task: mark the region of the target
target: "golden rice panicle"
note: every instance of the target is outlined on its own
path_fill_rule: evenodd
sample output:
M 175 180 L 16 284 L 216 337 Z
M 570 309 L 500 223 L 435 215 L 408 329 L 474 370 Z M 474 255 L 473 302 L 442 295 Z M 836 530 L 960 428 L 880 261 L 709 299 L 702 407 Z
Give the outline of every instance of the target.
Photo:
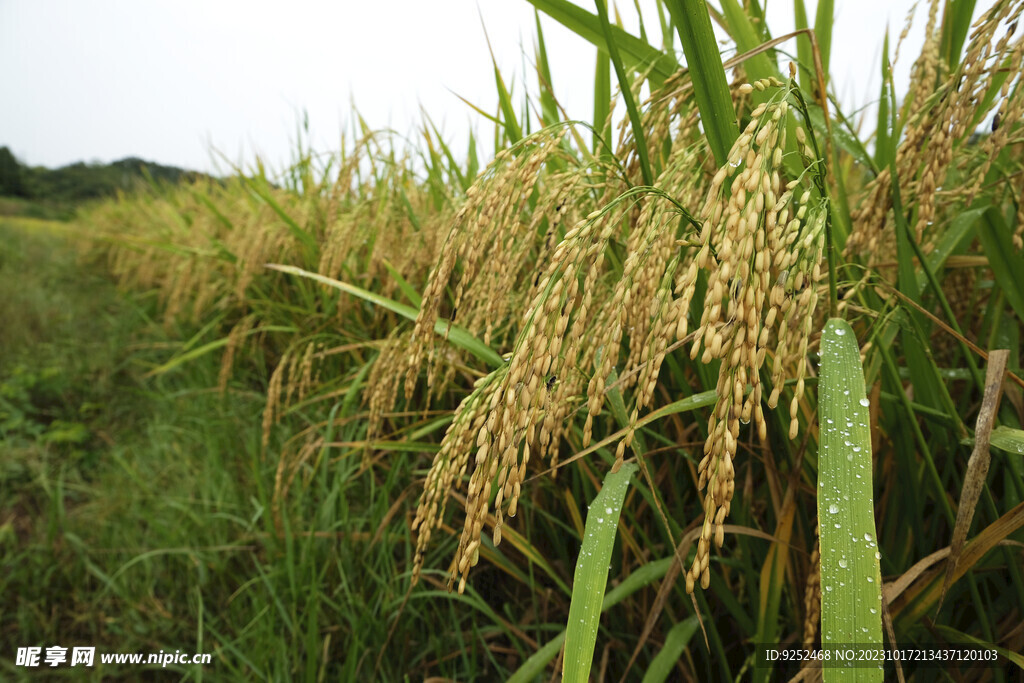
M 288 366 L 290 362 L 289 353 L 285 352 L 280 359 L 272 374 L 268 383 L 267 400 L 263 411 L 262 424 L 262 446 L 265 451 L 268 446 L 271 433 L 273 426 L 276 422 L 282 397 L 284 377 Z
M 532 241 L 527 234 L 524 216 L 529 198 L 537 185 L 539 172 L 550 155 L 556 153 L 565 130 L 546 129 L 525 140 L 515 147 L 498 153 L 481 178 L 467 190 L 465 201 L 454 217 L 451 229 L 428 279 L 411 339 L 405 385 L 406 396 L 411 396 L 423 364 L 427 363 L 428 381 L 434 377 L 435 322 L 439 319 L 446 291 L 459 268 L 451 314 L 453 318 L 466 319 L 469 331 L 482 336 L 488 326 L 483 322 L 489 317 L 476 312 L 478 308 L 490 309 L 494 297 L 508 297 L 512 291 L 495 289 L 501 281 L 488 276 L 477 279 L 481 272 L 511 269 L 516 273 L 521 272 L 521 264 L 508 259 L 515 258 L 525 261 L 527 249 L 508 250 L 509 240 Z
M 938 83 L 945 66 L 940 56 L 941 34 L 939 23 L 939 12 L 940 0 L 931 0 L 928 4 L 928 15 L 924 32 L 924 41 L 921 51 L 911 69 L 911 81 L 904 102 L 904 116 L 908 119 L 912 118 L 926 107 L 928 101 Z
M 820 525 L 816 525 L 815 532 L 815 545 L 810 557 L 810 567 L 807 577 L 804 600 L 804 612 L 803 645 L 807 648 L 813 647 L 815 641 L 820 620 L 821 602 L 820 565 Z
M 453 491 L 459 488 L 468 468 L 470 455 L 474 453 L 474 436 L 482 432 L 487 415 L 486 409 L 497 380 L 506 370 L 501 368 L 478 382 L 478 387 L 460 403 L 428 473 L 412 525 L 412 530 L 417 532 L 417 544 L 412 573 L 413 585 L 418 581 L 433 530 L 442 524 L 447 503 Z M 481 492 L 472 489 L 470 497 L 477 512 L 476 501 Z M 467 522 L 470 502 L 467 498 Z M 473 554 L 474 565 L 479 555 Z M 489 496 L 489 489 L 484 496 L 485 501 Z
M 1019 140 L 1020 122 L 1024 113 L 1024 95 L 1021 91 L 1020 84 L 1024 71 L 1021 64 L 1024 59 L 1024 31 L 1018 32 L 1018 22 L 1024 10 L 1024 2 L 1004 0 L 998 3 L 976 23 L 971 36 L 969 51 L 979 51 L 979 59 L 985 59 L 988 77 L 983 82 L 990 86 L 998 74 L 1003 80 L 997 100 L 998 106 L 993 118 L 990 135 L 984 136 L 979 145 L 979 151 L 982 161 L 980 168 L 972 173 L 974 181 L 967 193 L 966 201 L 968 205 L 980 190 L 993 163 L 1003 149 L 1014 140 Z M 980 42 L 987 49 L 1001 25 L 1006 29 L 996 43 L 991 57 L 982 49 L 974 47 Z
M 682 300 L 677 300 L 671 295 L 681 262 L 677 244 L 696 241 L 696 231 L 675 205 L 660 197 L 648 197 L 629 243 L 629 252 L 615 296 L 623 303 L 615 309 L 620 312 L 619 326 L 629 330 L 630 338 L 629 356 L 623 370 L 623 377 L 637 376 L 634 404 L 629 420 L 629 431 L 617 448 L 616 469 L 621 466 L 626 447 L 631 445 L 640 412 L 651 404 L 662 364 L 670 344 L 675 341 L 680 318 L 684 319 L 681 330 L 685 337 L 685 321 L 693 291 L 692 287 L 685 288 Z M 701 147 L 676 145 L 665 168 L 654 185 L 665 189 L 680 206 L 696 205 L 705 190 L 702 174 L 692 172 L 706 152 Z
M 225 394 L 232 370 L 235 356 L 237 350 L 252 328 L 256 320 L 256 316 L 251 314 L 244 317 L 234 325 L 228 335 L 218 377 L 218 390 L 221 395 Z
M 1024 98 L 1014 84 L 1021 80 L 1024 37 L 1016 33 L 1016 23 L 1024 8 L 1021 0 L 1004 0 L 994 4 L 973 26 L 964 56 L 955 69 L 946 74 L 937 53 L 941 35 L 935 24 L 936 3 L 931 4 L 925 45 L 912 73 L 911 88 L 901 117 L 907 122 L 895 159 L 902 197 L 915 199 L 915 237 L 927 247 L 938 236 L 927 229 L 936 220 L 939 198 L 969 206 L 982 188 L 993 161 L 1013 138 L 1014 126 L 998 125 L 1002 121 L 1017 122 L 1024 113 Z M 885 168 L 867 187 L 859 207 L 852 212 L 853 230 L 845 248 L 848 255 L 864 255 L 870 265 L 884 259 L 893 239 L 891 224 L 892 196 L 890 169 Z M 980 137 L 977 145 L 971 144 L 977 123 L 987 117 L 984 105 L 995 108 L 992 133 Z M 970 178 L 965 191 L 953 193 L 941 191 L 950 170 Z M 985 97 L 997 85 L 997 79 L 1002 81 L 998 97 L 990 100 Z
M 511 357 L 506 365 L 482 379 L 442 441 L 441 450 L 430 471 L 415 523 L 418 529 L 437 527 L 449 489 L 469 473 L 465 518 L 450 577 L 450 588 L 458 581 L 458 590 L 464 590 L 466 579 L 479 554 L 480 536 L 485 525 L 491 524 L 494 544 L 500 543 L 505 516 L 515 516 L 528 462 L 537 454 L 557 462 L 557 450 L 571 398 L 583 389 L 576 368 L 588 317 L 588 298 L 579 285 L 597 279 L 614 223 L 598 211 L 576 225 L 554 249 L 547 272 L 538 279 Z M 493 488 L 496 494 L 492 505 L 490 497 Z M 462 416 L 471 409 L 471 418 Z
M 785 372 L 797 359 L 795 351 L 807 348 L 817 297 L 813 286 L 818 277 L 824 228 L 824 200 L 811 203 L 811 191 L 803 190 L 797 209 L 794 195 L 801 181 L 782 182 L 789 110 L 785 90 L 753 109 L 750 121 L 732 147 L 726 164 L 714 174 L 701 215 L 703 222 L 697 255 L 676 286 L 684 303 L 700 268 L 708 270 L 708 284 L 701 318 L 689 354 L 705 363 L 721 360 L 716 390 L 717 400 L 709 418 L 708 437 L 698 469 L 698 488 L 704 491 L 704 519 L 694 561 L 686 576 L 686 587 L 691 593 L 698 581 L 705 589 L 709 584 L 709 557 L 712 540 L 719 548 L 724 540 L 724 524 L 735 488 L 735 460 L 741 424 L 752 422 L 762 442 L 768 433 L 761 404 L 760 371 L 768 351 L 772 331 L 777 330 L 773 400 L 777 400 Z M 794 394 L 791 430 L 798 425 L 794 414 L 803 392 L 803 365 L 797 361 L 797 386 Z M 739 89 L 741 93 L 783 86 L 775 79 L 765 79 Z M 802 127 L 796 126 L 796 135 L 804 157 L 816 163 Z M 797 326 L 797 343 L 788 340 L 792 326 Z M 686 332 L 685 322 L 677 322 L 677 336 Z
M 398 389 L 405 367 L 409 332 L 395 333 L 382 343 L 379 353 L 370 371 L 363 397 L 368 406 L 367 430 L 366 441 L 371 442 L 377 440 L 383 433 L 384 415 L 395 407 Z
M 662 310 L 672 299 L 659 291 L 664 279 L 676 267 L 673 258 L 679 213 L 658 196 L 630 199 L 639 205 L 623 213 L 622 220 L 628 221 L 627 260 L 610 299 L 598 308 L 593 328 L 597 336 L 583 353 L 582 367 L 594 369 L 587 385 L 587 415 L 584 426 L 582 444 L 586 448 L 592 439 L 594 420 L 601 414 L 609 378 L 618 365 L 620 349 L 625 335 L 629 340 L 629 356 L 617 376 L 620 390 L 627 390 L 638 381 L 645 383 L 655 383 L 660 360 L 650 367 L 644 359 L 664 357 L 655 349 L 667 343 L 666 320 L 676 315 Z M 700 166 L 699 156 L 704 144 L 697 128 L 697 116 L 691 97 L 689 79 L 680 71 L 671 77 L 643 103 L 641 113 L 650 158 L 660 160 L 664 169 L 654 183 L 683 206 L 689 205 L 701 176 L 692 172 Z M 640 182 L 639 159 L 631 127 L 621 121 L 617 157 L 629 159 L 625 176 Z M 628 186 L 610 179 L 606 184 L 600 204 L 608 206 L 621 202 Z M 615 468 L 620 466 L 625 444 L 631 441 L 629 435 L 619 447 Z M 592 284 L 583 288 L 589 306 Z M 642 398 L 638 408 L 634 408 L 633 419 L 647 402 Z M 603 250 L 603 244 L 593 244 L 593 250 Z M 637 371 L 642 367 L 644 376 L 637 379 Z M 603 258 L 603 252 L 598 251 L 597 259 Z
M 1020 2 L 1001 2 L 992 7 L 974 25 L 964 58 L 940 88 L 939 100 L 913 128 L 918 134 L 910 145 L 904 145 L 903 150 L 916 149 L 921 157 L 921 171 L 916 193 L 918 209 L 916 229 L 918 240 L 922 240 L 925 229 L 934 220 L 937 184 L 941 184 L 948 169 L 953 163 L 954 142 L 966 146 L 967 139 L 975 133 L 973 123 L 976 118 L 985 114 L 978 106 L 995 83 L 996 76 L 1005 78 L 997 103 L 996 120 L 1016 121 L 1021 116 L 1024 99 L 1020 97 L 1010 98 L 1009 86 L 1021 75 L 1021 58 L 1024 52 L 1021 36 L 1014 37 L 1015 31 L 1005 26 L 1017 21 L 1022 9 Z M 997 127 L 980 141 L 981 169 L 970 173 L 974 180 L 965 194 L 965 203 L 969 205 L 980 188 L 994 158 L 1005 145 L 1013 126 Z M 963 164 L 972 154 L 967 154 L 961 162 L 961 172 L 966 172 Z M 1001 23 L 1006 31 L 996 39 Z M 912 175 L 916 168 L 907 168 Z

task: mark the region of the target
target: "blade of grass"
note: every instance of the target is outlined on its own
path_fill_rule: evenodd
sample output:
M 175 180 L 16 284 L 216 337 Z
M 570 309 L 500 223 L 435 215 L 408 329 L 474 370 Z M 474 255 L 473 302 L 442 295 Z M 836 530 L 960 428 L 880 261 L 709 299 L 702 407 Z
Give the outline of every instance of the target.
M 892 98 L 889 90 L 891 83 L 889 56 L 889 33 L 887 28 L 885 34 L 881 59 L 882 82 L 878 108 L 875 136 L 875 162 L 880 169 L 889 165 L 893 146 L 890 137 L 890 102 Z
M 650 562 L 631 572 L 627 578 L 606 593 L 600 610 L 604 613 L 642 588 L 665 576 L 674 558 L 670 557 Z M 514 681 L 533 681 L 546 664 L 556 657 L 565 638 L 564 630 L 528 659 L 523 665 L 509 680 Z
M 990 439 L 990 444 L 1009 453 L 1024 454 L 1024 430 L 1004 426 L 1000 426 L 993 430 Z
M 526 660 L 523 664 L 513 675 L 508 678 L 507 683 L 531 683 L 541 676 L 549 662 L 557 656 L 565 639 L 566 635 L 564 631 L 543 646 Z
M 643 678 L 641 683 L 660 683 L 668 679 L 687 645 L 697 631 L 698 623 L 696 616 L 692 616 L 675 624 L 666 636 L 664 645 L 652 661 Z
M 977 0 L 946 0 L 944 8 L 940 44 L 943 58 L 949 70 L 955 70 L 959 62 L 959 57 L 972 22 L 972 18 Z
M 598 48 L 596 57 L 595 74 L 593 128 L 595 132 L 592 147 L 594 154 L 603 157 L 611 156 L 610 148 L 612 135 L 611 121 L 609 119 L 611 97 L 610 64 L 607 52 L 603 48 Z
M 834 318 L 827 322 L 822 332 L 819 390 L 819 428 L 820 438 L 818 506 L 821 549 L 821 630 L 823 646 L 882 645 L 881 600 L 881 579 L 872 491 L 872 448 L 869 411 L 856 335 L 847 322 Z M 844 672 L 859 680 L 882 680 L 883 669 L 837 669 L 825 667 L 825 681 L 836 680 Z
M 638 466 L 630 462 L 615 472 L 609 472 L 600 491 L 594 499 L 587 517 L 584 537 L 577 562 L 566 633 L 563 680 L 575 683 L 585 683 L 588 679 L 593 660 L 601 608 L 606 590 L 609 567 L 623 501 L 631 478 Z
M 340 281 L 296 267 L 278 264 L 265 264 L 266 268 L 309 279 L 340 290 L 391 311 L 414 322 L 418 314 L 418 309 Z M 505 364 L 500 355 L 475 337 L 468 330 L 443 319 L 439 319 L 435 324 L 435 332 L 447 338 L 452 344 L 472 354 L 495 368 Z
M 496 87 L 498 91 L 501 114 L 503 119 L 502 123 L 510 144 L 514 144 L 524 137 L 516 116 L 509 92 L 505 84 L 493 52 L 485 26 L 483 30 L 490 54 L 493 68 Z M 481 14 L 481 25 L 483 20 Z
M 717 165 L 722 167 L 726 163 L 729 150 L 739 135 L 735 111 L 707 7 L 704 0 L 671 0 L 667 4 L 681 41 L 686 58 L 698 108 L 708 142 Z
M 543 32 L 538 11 L 535 8 L 536 40 L 536 54 L 539 83 L 542 124 L 547 127 L 560 121 L 557 104 L 554 95 L 553 84 Z
M 606 0 L 595 0 L 608 54 L 615 70 L 632 129 L 641 168 L 644 185 L 651 186 L 654 179 L 648 156 L 648 146 L 646 140 L 646 136 L 632 92 L 630 81 L 625 70 L 615 37 L 612 33 L 607 11 Z
M 739 52 L 745 52 L 755 49 L 764 42 L 760 34 L 741 4 L 736 0 L 722 0 L 721 4 L 726 21 L 729 34 L 736 43 Z M 744 67 L 750 81 L 772 77 L 779 78 L 780 74 L 774 62 L 774 51 L 766 53 L 758 54 L 747 61 Z M 686 4 L 693 0 L 681 0 Z M 703 0 L 699 4 L 704 5 Z M 689 63 L 689 53 L 687 59 Z
M 182 365 L 228 344 L 229 338 L 223 337 L 179 355 L 146 373 L 144 377 L 151 377 L 166 373 Z M 296 328 L 288 326 L 276 326 L 270 325 L 246 331 L 245 337 L 265 332 L 279 332 L 293 334 L 297 332 Z
M 834 0 L 818 0 L 815 23 L 815 33 L 821 61 L 822 71 L 821 76 L 825 83 L 826 89 L 828 86 L 830 53 L 832 38 L 832 32 L 834 20 Z M 825 97 L 825 92 L 820 94 Z
M 395 281 L 399 288 L 405 296 L 414 307 L 419 308 L 421 304 L 422 299 L 419 293 L 401 274 L 387 259 L 381 258 L 381 262 Z
M 651 70 L 651 76 L 657 80 L 662 81 L 674 74 L 680 66 L 670 52 L 663 52 L 616 26 L 612 26 L 611 31 L 614 41 L 621 53 L 629 63 L 640 65 Z M 535 7 L 594 45 L 599 48 L 605 48 L 606 41 L 599 17 L 594 15 L 566 0 L 527 0 Z
M 801 87 L 808 93 L 814 93 L 818 82 L 810 69 L 813 59 L 810 40 L 806 35 L 802 34 L 797 37 L 797 56 L 799 64 L 800 82 Z M 794 26 L 797 31 L 808 28 L 808 20 L 804 0 L 794 0 Z
M 1008 224 L 994 207 L 984 213 L 983 220 L 978 225 L 978 236 L 997 282 L 1011 307 L 1020 319 L 1024 321 L 1024 256 L 1013 247 Z

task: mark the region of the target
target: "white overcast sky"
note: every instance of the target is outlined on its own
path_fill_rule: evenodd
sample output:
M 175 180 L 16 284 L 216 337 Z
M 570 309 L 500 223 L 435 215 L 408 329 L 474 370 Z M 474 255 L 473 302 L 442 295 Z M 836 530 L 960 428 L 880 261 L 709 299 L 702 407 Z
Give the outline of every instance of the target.
M 341 129 L 351 125 L 353 104 L 371 126 L 413 136 L 426 110 L 457 151 L 465 149 L 470 125 L 486 136 L 492 132 L 453 92 L 491 112 L 497 101 L 484 26 L 505 79 L 535 90 L 533 8 L 524 0 L 398 0 L 373 2 L 301 0 L 267 2 L 251 0 L 0 0 L 0 145 L 8 145 L 24 163 L 53 167 L 82 160 L 109 162 L 129 155 L 192 169 L 215 170 L 213 149 L 247 166 L 258 153 L 275 169 L 290 159 L 302 110 L 308 111 L 314 149 L 327 153 L 338 148 Z M 878 96 L 880 46 L 887 25 L 895 41 L 911 4 L 910 0 L 836 0 L 832 74 L 846 107 L 860 107 Z M 542 15 L 556 94 L 573 118 L 591 119 L 594 48 Z M 898 89 L 920 47 L 925 2 L 897 65 Z M 777 36 L 793 29 L 791 0 L 768 0 L 769 24 Z M 627 29 L 636 30 L 632 0 L 618 2 Z M 649 31 L 660 38 L 655 11 L 644 11 Z M 806 0 L 813 20 L 815 0 Z M 592 12 L 591 2 L 575 0 Z

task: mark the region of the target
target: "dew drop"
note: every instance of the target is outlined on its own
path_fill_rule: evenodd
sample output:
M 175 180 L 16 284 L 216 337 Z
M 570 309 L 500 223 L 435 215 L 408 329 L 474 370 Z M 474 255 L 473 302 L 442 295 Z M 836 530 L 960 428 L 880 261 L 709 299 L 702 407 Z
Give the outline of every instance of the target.
M 837 328 L 839 329 L 836 329 L 836 334 L 840 336 L 844 335 L 845 334 L 845 330 L 841 328 Z
M 611 514 L 613 513 L 613 509 L 610 507 L 606 507 L 606 512 L 607 514 Z
M 859 402 L 862 406 L 866 407 L 870 405 L 870 401 L 866 398 L 862 398 Z
M 839 508 L 837 504 L 833 503 L 831 504 L 830 504 L 828 509 L 831 514 L 835 514 L 839 512 Z
M 846 560 L 844 559 L 840 559 L 838 563 L 840 567 L 844 569 L 847 568 L 848 564 Z
M 827 592 L 831 592 L 833 588 L 832 586 L 826 586 L 826 590 Z
M 865 532 L 864 537 L 865 540 L 870 542 L 872 539 L 872 537 L 870 533 L 866 533 Z

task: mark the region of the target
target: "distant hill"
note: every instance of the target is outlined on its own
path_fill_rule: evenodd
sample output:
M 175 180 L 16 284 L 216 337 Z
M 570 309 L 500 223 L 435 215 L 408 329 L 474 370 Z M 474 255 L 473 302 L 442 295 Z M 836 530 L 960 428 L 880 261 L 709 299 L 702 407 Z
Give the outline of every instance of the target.
M 44 217 L 65 217 L 73 213 L 75 207 L 85 201 L 112 196 L 118 191 L 129 191 L 152 180 L 158 183 L 175 183 L 203 178 L 214 179 L 205 174 L 131 157 L 105 164 L 91 164 L 80 162 L 54 169 L 27 166 L 19 161 L 7 147 L 0 147 L 0 196 L 22 200 L 0 204 L 6 207 L 22 207 L 17 213 L 47 214 Z

